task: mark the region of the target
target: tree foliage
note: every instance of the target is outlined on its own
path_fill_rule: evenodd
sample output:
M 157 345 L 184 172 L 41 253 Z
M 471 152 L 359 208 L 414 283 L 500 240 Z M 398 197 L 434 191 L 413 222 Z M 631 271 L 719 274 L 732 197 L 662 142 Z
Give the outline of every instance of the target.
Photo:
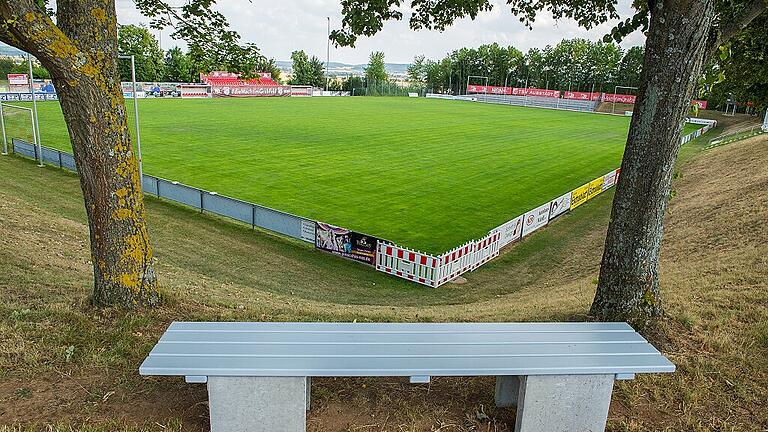
M 418 55 L 409 69 L 410 77 L 423 77 L 418 81 L 424 83 L 429 90 L 440 92 L 463 92 L 468 75 L 487 76 L 490 85 L 524 86 L 579 91 L 613 91 L 615 85 L 637 86 L 642 63 L 642 47 L 633 47 L 625 53 L 614 43 L 594 42 L 582 39 L 561 40 L 557 45 L 530 49 L 524 54 L 514 47 L 502 47 L 495 43 L 474 48 L 462 48 L 454 51 L 441 60 L 428 60 Z
M 193 71 L 193 68 L 190 60 L 186 53 L 179 47 L 174 47 L 166 52 L 165 59 L 165 81 L 174 82 L 196 82 L 198 79 Z
M 388 76 L 386 72 L 385 65 L 384 53 L 378 51 L 370 54 L 369 61 L 364 71 L 367 84 L 368 85 L 386 82 L 388 81 Z
M 764 15 L 757 19 L 741 34 L 724 48 L 721 56 L 715 56 L 710 62 L 707 73 L 715 77 L 705 85 L 706 81 L 702 83 L 701 96 L 708 96 L 709 101 L 715 106 L 722 107 L 731 93 L 736 101 L 743 103 L 752 101 L 757 111 L 768 107 L 768 36 L 768 16 Z
M 120 55 L 134 56 L 136 77 L 136 80 L 140 82 L 157 82 L 163 80 L 165 73 L 165 65 L 163 52 L 160 48 L 157 40 L 154 36 L 146 27 L 133 25 L 121 25 L 118 30 L 118 51 Z M 117 63 L 122 81 L 131 81 L 131 68 L 130 61 L 121 61 Z
M 289 83 L 296 85 L 307 85 L 320 88 L 325 86 L 324 64 L 314 55 L 310 59 L 303 50 L 295 51 L 291 55 L 293 76 Z
M 4 79 L 9 74 L 29 74 L 28 63 L 25 61 L 18 62 L 8 58 L 0 58 L 0 79 Z M 45 67 L 33 63 L 33 74 L 35 79 L 50 79 L 50 74 Z

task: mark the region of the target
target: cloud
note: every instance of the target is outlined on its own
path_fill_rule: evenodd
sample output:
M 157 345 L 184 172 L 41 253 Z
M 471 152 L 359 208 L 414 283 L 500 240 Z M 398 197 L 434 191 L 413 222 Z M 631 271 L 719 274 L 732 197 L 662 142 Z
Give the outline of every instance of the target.
M 383 51 L 388 62 L 408 63 L 415 55 L 423 54 L 430 58 L 438 58 L 455 49 L 466 46 L 473 47 L 486 43 L 496 42 L 502 45 L 513 45 L 523 51 L 536 47 L 555 44 L 565 38 L 579 37 L 599 41 L 616 23 L 610 22 L 588 31 L 582 28 L 573 20 L 556 20 L 548 13 L 540 13 L 531 31 L 527 29 L 508 10 L 504 2 L 493 1 L 494 9 L 479 15 L 476 20 L 462 19 L 442 33 L 433 31 L 413 31 L 408 26 L 406 13 L 403 21 L 386 22 L 382 31 L 370 38 L 360 37 L 355 48 L 336 48 L 331 45 L 330 60 L 351 63 L 365 63 L 371 51 Z M 331 30 L 341 25 L 341 7 L 338 0 L 283 0 L 268 2 L 261 0 L 219 0 L 217 9 L 227 17 L 233 29 L 240 33 L 244 41 L 256 43 L 265 55 L 280 60 L 288 60 L 292 51 L 301 49 L 324 60 L 326 56 L 327 16 L 331 21 Z M 118 20 L 121 24 L 136 24 L 149 22 L 136 9 L 132 0 L 116 0 Z M 621 44 L 624 48 L 644 43 L 644 36 L 636 31 Z M 164 49 L 177 45 L 184 46 L 183 42 L 171 40 L 169 29 L 161 32 L 161 42 Z M 631 16 L 630 0 L 619 0 L 619 10 L 623 18 Z

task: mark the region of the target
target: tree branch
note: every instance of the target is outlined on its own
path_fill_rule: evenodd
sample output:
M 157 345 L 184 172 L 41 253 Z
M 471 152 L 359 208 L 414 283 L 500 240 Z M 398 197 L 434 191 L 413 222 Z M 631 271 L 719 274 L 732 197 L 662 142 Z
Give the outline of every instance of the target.
M 721 46 L 725 44 L 734 38 L 756 18 L 768 9 L 768 0 L 752 0 L 742 11 L 733 18 L 719 27 L 715 36 L 711 38 L 711 42 L 707 48 L 707 53 L 710 57 Z
M 40 8 L 33 0 L 0 0 L 0 40 L 8 44 L 32 54 L 54 73 L 57 71 L 60 75 L 72 70 L 81 70 L 89 65 L 89 56 L 82 52 L 74 42 L 59 29 L 44 10 Z

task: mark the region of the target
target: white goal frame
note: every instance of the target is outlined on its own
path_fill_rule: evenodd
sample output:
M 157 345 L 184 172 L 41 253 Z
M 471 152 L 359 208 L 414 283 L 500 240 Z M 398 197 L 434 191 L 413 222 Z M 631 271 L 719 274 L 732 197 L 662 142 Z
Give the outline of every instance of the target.
M 617 92 L 619 88 L 624 89 L 631 89 L 638 90 L 638 87 L 628 86 L 615 86 L 614 92 L 614 96 L 612 106 L 612 114 L 615 114 L 615 109 L 616 99 L 615 95 L 619 94 Z
M 37 131 L 35 125 L 34 109 L 10 104 L 0 101 L 0 128 L 2 129 L 3 143 L 3 149 L 2 154 L 5 155 L 9 154 L 8 150 L 7 135 L 5 121 L 5 106 L 23 111 L 27 111 L 30 115 L 31 126 L 33 139 L 33 144 L 37 149 L 38 166 L 43 167 L 42 151 L 41 144 L 37 134 Z
M 482 85 L 486 88 L 486 91 L 482 93 L 487 94 L 488 80 L 489 80 L 488 76 L 482 76 L 470 75 L 468 76 L 467 77 L 467 83 L 465 89 L 465 94 L 469 95 L 468 90 L 469 83 L 471 78 L 477 78 L 484 79 L 486 84 Z

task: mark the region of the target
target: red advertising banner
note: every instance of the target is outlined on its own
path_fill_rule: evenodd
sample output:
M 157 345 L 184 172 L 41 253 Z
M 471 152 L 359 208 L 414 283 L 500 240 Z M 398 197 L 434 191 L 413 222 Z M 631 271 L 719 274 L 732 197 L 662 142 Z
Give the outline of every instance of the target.
M 28 75 L 26 74 L 7 74 L 7 78 L 9 83 L 9 85 L 29 85 Z
M 467 88 L 467 93 L 497 94 L 508 95 L 512 94 L 512 88 L 508 87 L 496 86 L 470 85 Z
M 703 110 L 707 109 L 707 101 L 705 100 L 693 100 L 692 103 L 697 105 L 699 109 L 703 109 Z
M 593 100 L 591 101 L 600 100 L 602 93 L 596 92 L 579 92 L 565 91 L 563 97 L 564 99 L 587 100 Z
M 243 85 L 236 85 L 234 86 L 212 86 L 212 93 L 213 97 L 271 97 L 290 96 L 291 94 L 291 86 L 265 86 Z
M 7 74 L 7 78 L 10 85 L 28 85 L 29 83 L 27 74 Z
M 636 95 L 616 94 L 605 94 L 603 101 L 606 102 L 616 102 L 621 103 L 634 104 L 636 99 Z
M 512 95 L 525 96 L 546 97 L 553 98 L 559 98 L 561 94 L 559 90 L 551 90 L 535 88 L 512 88 Z

